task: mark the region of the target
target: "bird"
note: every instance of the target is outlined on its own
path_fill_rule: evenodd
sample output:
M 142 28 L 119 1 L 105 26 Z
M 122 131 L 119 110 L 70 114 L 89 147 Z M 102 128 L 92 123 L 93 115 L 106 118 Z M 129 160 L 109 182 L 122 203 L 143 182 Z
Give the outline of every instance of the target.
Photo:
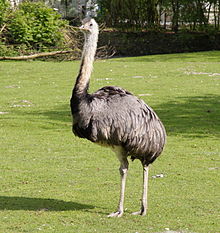
M 159 118 L 152 108 L 147 105 L 144 101 L 138 98 L 128 91 L 118 86 L 106 86 L 93 93 L 89 94 L 89 83 L 92 71 L 98 41 L 99 27 L 94 18 L 88 17 L 82 20 L 82 26 L 78 28 L 84 33 L 84 41 L 79 72 L 72 90 L 72 95 L 70 99 L 70 104 L 72 116 L 72 130 L 75 135 L 81 138 L 87 139 L 102 146 L 109 147 L 115 152 L 120 163 L 119 171 L 121 179 L 120 192 L 120 196 L 117 210 L 107 216 L 110 217 L 121 217 L 124 213 L 124 203 L 126 180 L 129 165 L 128 158 L 132 160 L 139 159 L 143 168 L 143 189 L 141 201 L 141 207 L 139 211 L 132 214 L 145 216 L 147 212 L 147 203 L 148 175 L 149 167 L 162 152 L 166 141 L 166 131 L 164 126 Z

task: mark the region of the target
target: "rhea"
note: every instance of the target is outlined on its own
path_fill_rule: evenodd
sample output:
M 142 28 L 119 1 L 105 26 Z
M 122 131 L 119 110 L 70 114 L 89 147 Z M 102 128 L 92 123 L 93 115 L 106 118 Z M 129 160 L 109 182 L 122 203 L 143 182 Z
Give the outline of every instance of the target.
M 70 103 L 73 120 L 72 130 L 75 135 L 81 138 L 85 138 L 100 145 L 111 147 L 116 154 L 120 162 L 120 170 L 121 182 L 120 197 L 117 211 L 107 215 L 110 217 L 121 217 L 124 212 L 124 199 L 126 179 L 129 165 L 128 160 L 128 156 L 132 160 L 139 159 L 143 167 L 143 190 L 140 211 L 132 213 L 136 215 L 146 215 L 147 209 L 147 198 L 148 176 L 149 165 L 160 155 L 164 147 L 166 136 L 165 128 L 155 112 L 145 103 L 127 91 L 117 86 L 107 86 L 100 89 L 91 95 L 88 92 L 90 77 L 92 72 L 94 59 L 96 51 L 99 31 L 98 25 L 94 19 L 90 18 L 83 19 L 80 29 L 84 34 L 84 45 L 82 55 L 80 69 L 72 93 Z

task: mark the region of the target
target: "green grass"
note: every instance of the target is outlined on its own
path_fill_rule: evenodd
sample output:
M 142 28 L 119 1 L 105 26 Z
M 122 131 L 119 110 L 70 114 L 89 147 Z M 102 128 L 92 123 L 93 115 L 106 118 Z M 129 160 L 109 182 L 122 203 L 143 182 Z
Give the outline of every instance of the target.
M 39 232 L 83 232 L 106 232 L 129 233 L 164 232 L 168 227 L 171 231 L 216 233 L 220 230 L 219 211 L 220 189 L 219 183 L 220 129 L 220 52 L 210 52 L 123 58 L 96 61 L 94 72 L 91 82 L 91 92 L 105 85 L 115 85 L 124 87 L 146 101 L 158 114 L 164 123 L 168 134 L 168 141 L 164 152 L 152 166 L 150 170 L 149 189 L 149 209 L 146 217 L 132 216 L 130 213 L 139 209 L 142 180 L 142 170 L 139 161 L 131 162 L 126 190 L 126 197 L 125 202 L 126 212 L 122 218 L 107 218 L 106 215 L 116 209 L 119 195 L 119 177 L 118 168 L 119 164 L 114 154 L 109 149 L 103 148 L 73 136 L 71 130 L 71 119 L 69 105 L 69 99 L 72 87 L 79 68 L 79 62 L 43 62 L 39 61 L 25 62 L 0 62 L 0 186 L 0 233 Z M 152 175 L 164 173 L 164 178 L 153 179 Z

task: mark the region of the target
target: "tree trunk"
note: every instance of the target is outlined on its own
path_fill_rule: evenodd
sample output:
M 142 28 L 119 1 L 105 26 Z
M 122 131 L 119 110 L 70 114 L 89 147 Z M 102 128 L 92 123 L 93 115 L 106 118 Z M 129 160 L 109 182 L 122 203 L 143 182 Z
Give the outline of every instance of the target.
M 220 0 L 218 2 L 218 14 L 217 27 L 218 31 L 220 28 Z
M 217 21 L 216 8 L 216 3 L 214 3 L 214 21 L 215 29 L 217 29 Z
M 172 0 L 173 17 L 172 20 L 172 29 L 174 32 L 178 32 L 179 26 L 179 0 Z
M 164 12 L 164 29 L 166 29 L 167 16 L 167 14 L 168 13 Z
M 208 13 L 207 18 L 209 24 L 210 14 L 212 3 L 210 3 L 208 9 Z

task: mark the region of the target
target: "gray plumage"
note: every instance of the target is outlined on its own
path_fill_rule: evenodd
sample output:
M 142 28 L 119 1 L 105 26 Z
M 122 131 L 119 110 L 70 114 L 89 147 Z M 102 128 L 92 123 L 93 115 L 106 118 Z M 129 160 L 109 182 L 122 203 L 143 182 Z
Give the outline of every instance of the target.
M 96 49 L 98 34 L 98 27 L 94 19 L 85 19 L 81 28 L 85 36 L 85 41 L 80 70 L 76 83 L 73 90 L 71 101 L 71 107 L 73 118 L 73 133 L 81 138 L 85 138 L 91 141 L 102 145 L 109 146 L 115 151 L 121 164 L 120 168 L 121 180 L 121 191 L 119 205 L 117 211 L 108 216 L 112 217 L 116 216 L 121 217 L 124 211 L 124 192 L 128 166 L 127 156 L 130 156 L 132 160 L 139 159 L 143 165 L 144 175 L 144 183 L 141 210 L 135 214 L 145 215 L 147 207 L 147 191 L 148 165 L 154 161 L 161 153 L 165 144 L 166 134 L 164 127 L 157 115 L 146 103 L 134 96 L 129 92 L 119 87 L 111 86 L 104 87 L 92 94 L 88 94 L 89 79 L 92 71 L 92 65 Z
M 82 131 L 81 136 L 95 142 L 102 144 L 107 144 L 110 146 L 120 146 L 125 150 L 127 154 L 132 156 L 132 158 L 137 158 L 144 162 L 147 165 L 152 162 L 161 152 L 163 148 L 165 140 L 165 131 L 161 122 L 154 111 L 141 100 L 119 87 L 115 87 L 109 86 L 110 87 L 105 87 L 99 90 L 95 93 L 87 96 L 86 100 L 82 100 L 79 107 L 83 111 L 76 113 L 74 118 L 76 122 L 73 126 L 73 132 L 77 135 L 78 131 Z

